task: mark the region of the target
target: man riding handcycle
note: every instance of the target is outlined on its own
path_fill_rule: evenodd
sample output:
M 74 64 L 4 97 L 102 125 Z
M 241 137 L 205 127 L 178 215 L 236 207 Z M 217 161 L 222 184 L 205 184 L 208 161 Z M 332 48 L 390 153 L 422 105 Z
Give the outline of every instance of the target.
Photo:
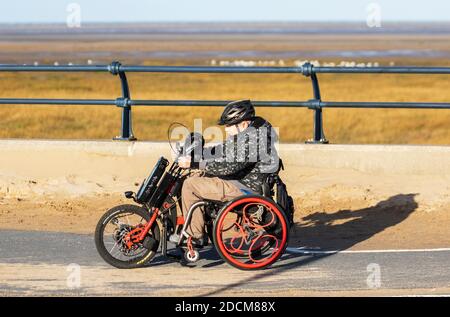
M 293 222 L 293 202 L 278 174 L 282 165 L 274 145 L 278 137 L 269 122 L 255 115 L 254 107 L 249 100 L 241 100 L 227 104 L 219 121 L 219 125 L 224 125 L 228 138 L 217 146 L 203 148 L 204 140 L 200 134 L 191 134 L 179 151 L 175 160 L 167 171 L 168 161 L 162 156 L 137 193 L 125 192 L 126 196 L 142 206 L 123 205 L 112 208 L 99 221 L 95 234 L 97 248 L 101 256 L 111 265 L 121 268 L 140 267 L 151 261 L 161 245 L 162 255 L 176 258 L 166 250 L 168 240 L 183 250 L 185 261 L 194 262 L 199 259 L 199 250 L 211 241 L 219 254 L 226 262 L 240 269 L 259 269 L 271 265 L 282 255 L 287 245 L 289 229 Z M 158 222 L 162 225 L 161 233 Z

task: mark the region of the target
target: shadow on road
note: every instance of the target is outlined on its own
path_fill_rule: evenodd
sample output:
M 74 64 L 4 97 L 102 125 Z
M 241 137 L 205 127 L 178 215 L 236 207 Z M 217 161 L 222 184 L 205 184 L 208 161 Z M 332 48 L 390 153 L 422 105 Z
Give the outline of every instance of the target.
M 417 209 L 418 205 L 414 197 L 418 194 L 413 193 L 409 194 L 399 194 L 377 203 L 376 205 L 358 210 L 340 210 L 333 213 L 316 212 L 303 218 L 301 222 L 296 224 L 291 233 L 290 247 L 319 247 L 325 250 L 344 250 L 370 238 L 374 235 L 388 228 L 399 224 Z M 209 296 L 218 294 L 224 291 L 245 285 L 246 283 L 253 282 L 292 269 L 308 264 L 332 255 L 332 254 L 315 255 L 289 254 L 284 256 L 275 264 L 271 267 L 256 274 L 237 282 L 204 294 L 201 296 Z
M 418 205 L 415 199 L 416 194 L 399 194 L 379 202 L 375 205 L 370 207 L 357 210 L 340 210 L 333 213 L 316 212 L 307 216 L 303 217 L 301 222 L 296 224 L 291 233 L 290 247 L 315 247 L 328 250 L 344 250 L 370 238 L 376 234 L 403 221 L 413 212 L 417 209 Z

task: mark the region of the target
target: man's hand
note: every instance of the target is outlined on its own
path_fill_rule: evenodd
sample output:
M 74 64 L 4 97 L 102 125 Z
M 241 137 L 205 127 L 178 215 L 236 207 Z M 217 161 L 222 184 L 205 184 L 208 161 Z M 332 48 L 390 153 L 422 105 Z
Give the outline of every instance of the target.
M 178 165 L 182 168 L 190 168 L 191 164 L 191 157 L 189 156 L 183 156 L 178 158 Z

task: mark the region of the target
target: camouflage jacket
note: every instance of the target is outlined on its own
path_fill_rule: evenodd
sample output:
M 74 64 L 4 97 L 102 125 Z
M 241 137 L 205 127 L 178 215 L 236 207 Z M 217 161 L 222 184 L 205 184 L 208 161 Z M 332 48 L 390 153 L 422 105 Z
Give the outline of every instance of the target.
M 275 147 L 278 137 L 275 131 L 269 122 L 260 117 L 256 117 L 251 123 L 248 128 L 240 132 L 236 135 L 228 138 L 222 143 L 213 147 L 208 147 L 204 149 L 204 160 L 199 164 L 199 168 L 204 169 L 207 176 L 215 176 L 229 180 L 236 180 L 245 186 L 258 193 L 262 193 L 262 186 L 267 175 L 273 173 L 277 173 L 279 169 L 279 158 Z

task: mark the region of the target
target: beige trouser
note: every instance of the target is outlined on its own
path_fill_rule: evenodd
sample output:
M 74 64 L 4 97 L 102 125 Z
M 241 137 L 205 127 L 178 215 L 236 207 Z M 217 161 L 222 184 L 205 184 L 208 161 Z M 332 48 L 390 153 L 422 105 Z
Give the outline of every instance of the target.
M 207 199 L 222 201 L 228 201 L 243 195 L 239 188 L 231 182 L 215 177 L 197 176 L 187 177 L 183 184 L 182 191 L 182 206 L 185 218 L 187 217 L 187 213 L 191 206 L 195 203 L 202 200 Z M 196 208 L 193 213 L 190 224 L 186 229 L 187 233 L 196 238 L 201 238 L 204 233 L 204 225 L 203 208 Z

